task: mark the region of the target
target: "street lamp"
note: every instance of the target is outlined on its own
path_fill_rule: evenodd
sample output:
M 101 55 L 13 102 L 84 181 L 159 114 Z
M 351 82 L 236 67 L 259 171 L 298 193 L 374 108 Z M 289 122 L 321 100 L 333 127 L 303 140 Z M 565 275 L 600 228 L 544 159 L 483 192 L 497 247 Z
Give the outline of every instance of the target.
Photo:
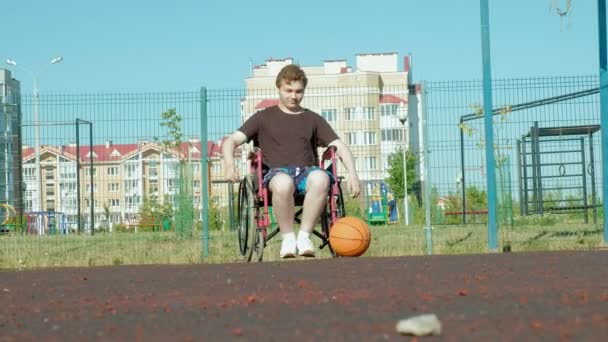
M 40 153 L 39 130 L 39 101 L 37 81 L 39 75 L 48 66 L 59 63 L 63 60 L 63 57 L 59 56 L 54 58 L 35 73 L 24 67 L 17 64 L 16 60 L 10 59 L 6 59 L 6 64 L 22 69 L 32 77 L 34 86 L 34 120 L 35 148 L 35 165 L 37 201 L 33 201 L 34 205 L 33 211 L 42 211 L 43 205 L 42 201 L 41 186 L 40 163 Z
M 398 111 L 398 120 L 402 123 L 403 129 L 403 140 L 404 144 L 403 149 L 403 157 L 404 191 L 404 215 L 405 225 L 409 227 L 409 206 L 408 202 L 407 181 L 407 168 L 406 151 L 407 147 L 406 130 L 406 124 L 408 116 L 407 109 L 404 102 L 402 101 L 399 106 Z

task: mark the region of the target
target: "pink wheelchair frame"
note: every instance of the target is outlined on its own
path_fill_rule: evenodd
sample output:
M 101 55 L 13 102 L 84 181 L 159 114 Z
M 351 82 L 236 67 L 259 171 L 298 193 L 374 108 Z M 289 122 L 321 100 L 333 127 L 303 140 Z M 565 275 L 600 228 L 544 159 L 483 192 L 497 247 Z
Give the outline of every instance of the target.
M 271 195 L 267 187 L 263 186 L 262 150 L 256 147 L 249 155 L 250 167 L 250 174 L 246 175 L 240 183 L 238 201 L 238 229 L 239 251 L 243 260 L 248 262 L 252 260 L 262 261 L 264 248 L 269 240 L 279 233 L 278 225 L 269 231 L 271 224 L 269 209 L 271 205 Z M 337 220 L 345 215 L 343 196 L 340 184 L 342 177 L 337 176 L 337 158 L 335 146 L 330 146 L 325 150 L 319 163 L 319 167 L 323 170 L 329 171 L 333 176 L 334 181 L 331 185 L 328 192 L 328 199 L 326 207 L 321 215 L 321 231 L 313 230 L 313 234 L 322 240 L 320 248 L 328 247 L 332 256 L 336 256 L 329 242 L 329 229 Z M 304 199 L 304 195 L 295 195 L 295 205 L 301 207 Z M 302 212 L 302 207 L 295 213 L 295 222 L 300 223 L 300 216 Z

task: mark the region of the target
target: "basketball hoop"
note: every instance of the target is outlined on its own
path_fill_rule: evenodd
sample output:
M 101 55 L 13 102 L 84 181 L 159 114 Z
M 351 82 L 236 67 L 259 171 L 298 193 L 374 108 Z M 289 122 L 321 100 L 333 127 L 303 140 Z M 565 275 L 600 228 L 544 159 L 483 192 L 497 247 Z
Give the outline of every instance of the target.
M 559 0 L 552 0 L 552 7 L 556 9 L 556 13 L 561 17 L 567 16 L 570 11 L 571 7 L 571 0 L 565 0 L 564 6 L 560 7 L 559 4 Z

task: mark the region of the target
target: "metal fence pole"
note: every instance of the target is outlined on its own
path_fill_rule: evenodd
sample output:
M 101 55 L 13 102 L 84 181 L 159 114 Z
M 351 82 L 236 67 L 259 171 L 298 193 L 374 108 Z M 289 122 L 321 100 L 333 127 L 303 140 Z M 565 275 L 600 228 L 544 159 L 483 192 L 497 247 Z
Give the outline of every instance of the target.
M 497 230 L 496 207 L 496 185 L 495 166 L 493 146 L 494 144 L 492 118 L 493 117 L 491 67 L 490 41 L 489 20 L 489 11 L 488 0 L 480 0 L 481 14 L 482 55 L 483 64 L 484 114 L 485 147 L 487 171 L 488 203 L 488 247 L 490 251 L 497 251 Z
M 201 154 L 201 163 L 202 179 L 201 183 L 202 187 L 201 190 L 202 212 L 202 228 L 203 232 L 202 237 L 202 246 L 203 258 L 207 258 L 209 254 L 209 238 L 208 215 L 208 203 L 209 199 L 208 186 L 208 166 L 209 164 L 207 147 L 208 135 L 207 110 L 207 91 L 206 87 L 202 87 L 200 91 L 201 130 L 201 145 L 202 149 Z
M 78 233 L 80 234 L 82 231 L 82 226 L 81 203 L 81 195 L 80 186 L 81 182 L 80 175 L 80 167 L 81 169 L 80 160 L 80 155 L 78 152 L 80 148 L 79 122 L 79 118 L 75 120 L 76 136 L 76 179 L 77 201 L 77 211 Z
M 426 85 L 423 81 L 421 85 L 422 105 L 421 113 L 422 115 L 422 119 L 423 135 L 422 139 L 423 143 L 422 149 L 423 161 L 422 165 L 423 169 L 424 185 L 425 219 L 425 228 L 427 255 L 432 255 L 433 253 L 431 212 L 433 204 L 431 194 L 432 189 L 429 171 L 430 169 L 430 149 L 428 136 L 429 132 L 428 127 L 428 119 L 426 109 Z
M 608 207 L 608 66 L 606 34 L 606 0 L 598 0 L 598 10 L 599 48 L 600 100 L 601 143 L 602 151 L 602 164 L 603 212 L 604 216 L 603 225 L 603 240 L 604 244 L 608 244 L 608 222 L 605 217 Z

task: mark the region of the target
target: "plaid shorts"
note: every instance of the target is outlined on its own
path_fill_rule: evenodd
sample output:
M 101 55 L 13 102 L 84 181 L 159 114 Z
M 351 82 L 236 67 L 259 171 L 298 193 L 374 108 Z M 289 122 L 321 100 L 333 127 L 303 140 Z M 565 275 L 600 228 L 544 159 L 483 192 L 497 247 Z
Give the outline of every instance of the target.
M 271 179 L 276 175 L 282 173 L 289 175 L 292 179 L 296 188 L 296 194 L 305 194 L 306 190 L 306 183 L 308 175 L 313 171 L 323 170 L 317 166 L 310 166 L 308 167 L 287 167 L 271 168 L 265 171 L 263 178 L 263 183 L 265 187 L 268 187 Z M 332 173 L 326 170 L 324 170 L 330 178 L 330 184 L 334 184 L 334 179 Z

